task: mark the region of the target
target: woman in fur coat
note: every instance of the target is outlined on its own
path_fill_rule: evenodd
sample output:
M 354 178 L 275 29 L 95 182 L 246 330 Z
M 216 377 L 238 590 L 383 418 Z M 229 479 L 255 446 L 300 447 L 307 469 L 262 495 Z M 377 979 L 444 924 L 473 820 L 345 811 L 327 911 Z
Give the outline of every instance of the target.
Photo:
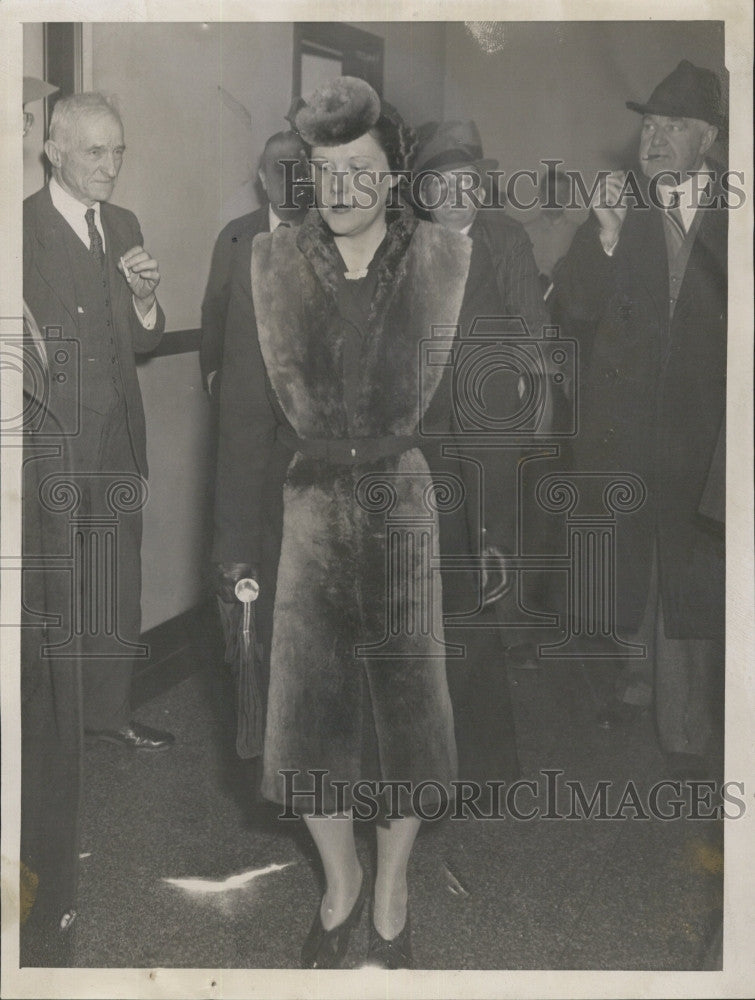
M 275 593 L 262 793 L 301 812 L 322 860 L 327 888 L 302 952 L 302 968 L 339 968 L 366 895 L 367 882 L 355 850 L 352 809 L 364 804 L 360 781 L 405 782 L 378 828 L 369 964 L 391 968 L 412 967 L 407 899 L 407 863 L 423 814 L 442 801 L 458 767 L 445 660 L 464 651 L 444 643 L 440 554 L 468 555 L 448 575 L 471 579 L 473 595 L 464 613 L 472 617 L 504 574 L 496 541 L 510 536 L 490 448 L 460 457 L 462 423 L 454 413 L 462 343 L 476 318 L 495 315 L 495 293 L 488 280 L 490 264 L 466 236 L 418 220 L 396 199 L 397 172 L 406 168 L 412 135 L 394 111 L 362 80 L 344 77 L 322 88 L 294 111 L 294 126 L 311 146 L 317 204 L 298 229 L 282 228 L 254 239 L 250 274 L 235 276 L 229 312 L 223 377 L 214 553 L 228 587 L 249 573 Z M 275 580 L 265 566 L 265 551 L 282 510 L 282 536 Z M 505 373 L 496 384 L 499 401 L 516 389 Z

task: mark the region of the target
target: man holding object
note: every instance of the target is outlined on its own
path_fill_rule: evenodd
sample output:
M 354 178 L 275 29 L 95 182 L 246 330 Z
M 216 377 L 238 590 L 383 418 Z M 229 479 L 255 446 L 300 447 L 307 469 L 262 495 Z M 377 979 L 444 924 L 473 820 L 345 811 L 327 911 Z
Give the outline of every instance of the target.
M 673 778 L 715 777 L 722 758 L 725 597 L 725 552 L 722 503 L 712 507 L 705 497 L 724 494 L 727 301 L 727 197 L 717 165 L 706 157 L 724 123 L 718 76 L 685 60 L 656 88 L 646 104 L 626 103 L 643 117 L 638 158 L 647 182 L 640 199 L 626 196 L 629 178 L 614 174 L 593 198 L 593 215 L 580 230 L 553 278 L 560 298 L 576 328 L 594 325 L 595 337 L 583 390 L 578 455 L 581 469 L 635 474 L 648 492 L 642 508 L 617 520 L 616 613 L 619 634 L 647 647 L 645 660 L 630 660 L 618 706 L 637 711 L 654 700 L 658 736 Z
M 51 641 L 64 646 L 72 629 L 82 632 L 83 713 L 85 730 L 95 738 L 142 751 L 166 750 L 174 737 L 130 720 L 130 688 L 134 656 L 141 631 L 141 509 L 147 492 L 142 480 L 147 474 L 145 421 L 134 356 L 154 349 L 161 339 L 166 320 L 154 294 L 160 279 L 158 264 L 143 247 L 140 227 L 133 213 L 109 204 L 125 151 L 121 119 L 115 107 L 99 93 L 82 93 L 62 99 L 55 105 L 45 152 L 53 169 L 50 183 L 24 202 L 24 298 L 42 333 L 50 371 L 50 402 L 67 438 L 76 509 L 67 516 L 116 524 L 113 580 L 82 557 L 90 571 L 72 575 L 74 614 L 79 609 L 84 621 L 68 622 L 69 610 L 61 607 L 61 630 L 51 629 Z M 84 530 L 81 535 L 91 557 L 97 559 L 96 539 Z

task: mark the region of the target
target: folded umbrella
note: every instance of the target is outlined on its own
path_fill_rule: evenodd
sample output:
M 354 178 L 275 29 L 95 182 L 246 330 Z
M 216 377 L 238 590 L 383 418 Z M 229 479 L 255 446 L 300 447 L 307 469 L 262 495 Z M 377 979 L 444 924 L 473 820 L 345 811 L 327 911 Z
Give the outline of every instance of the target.
M 261 680 L 262 648 L 257 639 L 253 603 L 259 595 L 259 586 L 255 580 L 246 578 L 238 581 L 235 588 L 236 600 L 232 603 L 218 600 L 222 626 L 226 640 L 225 661 L 232 670 L 236 685 L 237 730 L 236 749 L 240 758 L 246 759 L 261 755 L 264 736 L 264 699 Z

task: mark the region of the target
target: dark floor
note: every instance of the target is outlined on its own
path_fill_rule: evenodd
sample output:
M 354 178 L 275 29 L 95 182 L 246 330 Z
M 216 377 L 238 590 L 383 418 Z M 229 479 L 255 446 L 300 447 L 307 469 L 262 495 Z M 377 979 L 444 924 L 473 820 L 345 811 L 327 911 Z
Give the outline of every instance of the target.
M 319 871 L 302 827 L 275 819 L 276 808 L 253 800 L 253 766 L 236 758 L 229 689 L 224 669 L 217 665 L 212 619 L 194 621 L 178 651 L 153 658 L 153 668 L 137 681 L 140 720 L 175 731 L 177 747 L 157 756 L 128 755 L 104 744 L 86 750 L 80 888 L 74 964 L 81 967 L 293 968 L 321 894 Z M 716 967 L 714 942 L 722 908 L 722 834 L 720 824 L 702 820 L 616 819 L 513 819 L 425 824 L 412 857 L 409 886 L 416 965 L 431 969 L 543 969 L 684 970 Z M 600 779 L 614 781 L 607 810 L 614 813 L 630 778 L 641 797 L 665 773 L 649 716 L 625 730 L 603 730 L 595 724 L 596 706 L 610 688 L 613 666 L 552 660 L 539 670 L 510 670 L 524 775 L 545 785 L 544 768 L 564 771 L 558 781 L 581 780 L 589 796 Z M 366 950 L 367 917 L 350 945 L 349 964 L 358 966 Z M 369 825 L 358 838 L 362 863 L 370 868 L 373 838 Z M 262 869 L 235 887 L 210 884 Z M 570 813 L 563 783 L 555 810 Z M 523 810 L 533 802 L 524 788 L 518 800 Z M 170 879 L 199 880 L 192 885 L 171 884 Z

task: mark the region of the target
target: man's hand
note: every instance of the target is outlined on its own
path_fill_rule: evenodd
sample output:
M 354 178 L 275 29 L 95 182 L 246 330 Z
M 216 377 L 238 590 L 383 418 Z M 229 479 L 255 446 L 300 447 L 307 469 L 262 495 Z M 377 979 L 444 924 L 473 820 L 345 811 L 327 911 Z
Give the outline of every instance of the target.
M 217 595 L 221 600 L 227 603 L 234 603 L 237 599 L 235 593 L 235 587 L 239 580 L 246 578 L 257 579 L 257 572 L 255 568 L 246 563 L 218 563 L 215 568 L 216 572 L 215 587 Z
M 626 204 L 620 204 L 620 196 L 627 176 L 622 172 L 612 172 L 596 189 L 593 195 L 590 206 L 598 219 L 601 229 L 601 240 L 605 248 L 610 248 L 617 243 L 627 210 Z
M 483 607 L 488 607 L 500 599 L 508 588 L 508 576 L 504 554 L 497 546 L 487 545 L 482 550 L 484 561 L 482 577 L 482 591 Z
M 154 304 L 155 298 L 155 291 L 160 281 L 159 264 L 139 245 L 129 250 L 120 258 L 118 267 L 125 278 L 134 297 L 137 308 L 142 316 L 146 316 Z

